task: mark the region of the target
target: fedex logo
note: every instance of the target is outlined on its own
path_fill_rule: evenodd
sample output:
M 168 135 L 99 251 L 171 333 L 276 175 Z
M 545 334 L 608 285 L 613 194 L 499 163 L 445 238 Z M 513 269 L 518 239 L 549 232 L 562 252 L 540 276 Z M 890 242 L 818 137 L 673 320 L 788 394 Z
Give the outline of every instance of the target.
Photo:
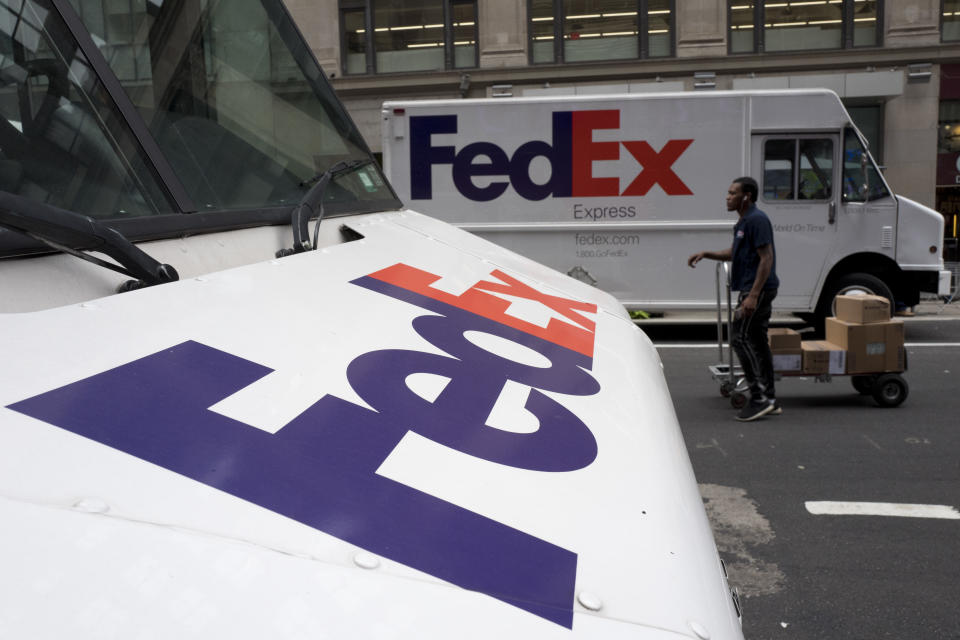
M 457 115 L 411 116 L 410 123 L 411 198 L 415 200 L 433 198 L 432 168 L 436 165 L 451 165 L 453 183 L 460 194 L 471 200 L 483 202 L 499 198 L 510 185 L 524 199 L 537 201 L 548 197 L 645 196 L 655 184 L 669 195 L 693 195 L 691 191 L 671 167 L 692 143 L 692 139 L 670 140 L 658 151 L 645 140 L 594 141 L 594 130 L 620 129 L 620 110 L 555 111 L 552 115 L 552 143 L 536 140 L 522 143 L 511 156 L 493 142 L 474 142 L 458 150 L 452 146 L 433 145 L 433 134 L 452 134 L 458 131 Z M 593 176 L 593 161 L 620 160 L 622 146 L 641 168 L 634 179 L 621 191 L 620 178 Z M 530 165 L 536 157 L 544 157 L 552 167 L 549 179 L 542 185 L 530 177 Z M 478 177 L 505 177 L 480 187 L 473 179 Z
M 114 448 L 290 518 L 369 551 L 417 569 L 464 588 L 482 593 L 571 629 L 577 556 L 574 552 L 376 473 L 407 432 L 414 432 L 441 445 L 490 462 L 541 473 L 566 473 L 589 466 L 597 455 L 597 443 L 588 425 L 548 393 L 585 396 L 597 393 L 600 387 L 591 374 L 595 323 L 583 314 L 597 311 L 594 305 L 546 294 L 498 270 L 458 297 L 433 287 L 439 277 L 401 263 L 353 281 L 356 286 L 418 306 L 425 312 L 414 319 L 412 329 L 438 350 L 429 352 L 406 349 L 385 349 L 360 354 L 346 368 L 348 382 L 368 407 L 327 394 L 274 434 L 209 410 L 213 405 L 271 373 L 267 367 L 191 340 L 12 405 L 11 409 Z M 485 422 L 509 381 L 529 388 L 524 408 L 539 420 L 539 429 L 528 434 L 487 427 Z M 549 360 L 549 366 L 530 366 L 486 350 L 466 338 L 471 331 L 491 334 L 534 350 Z M 497 293 L 537 302 L 552 311 L 553 319 L 543 327 L 507 314 L 510 303 Z M 426 372 L 448 380 L 436 398 L 422 398 L 407 385 L 408 376 Z

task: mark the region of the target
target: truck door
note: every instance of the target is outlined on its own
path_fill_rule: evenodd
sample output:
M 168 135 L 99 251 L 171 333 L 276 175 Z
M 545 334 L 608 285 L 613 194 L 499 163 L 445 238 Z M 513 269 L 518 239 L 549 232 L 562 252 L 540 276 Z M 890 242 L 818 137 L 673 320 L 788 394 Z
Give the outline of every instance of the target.
M 815 305 L 814 296 L 827 258 L 832 254 L 837 232 L 837 212 L 840 144 L 838 134 L 774 134 L 754 135 L 752 142 L 753 172 L 759 183 L 760 191 L 758 205 L 769 217 L 773 225 L 776 251 L 777 271 L 781 283 L 777 303 L 779 307 L 801 310 L 812 310 Z

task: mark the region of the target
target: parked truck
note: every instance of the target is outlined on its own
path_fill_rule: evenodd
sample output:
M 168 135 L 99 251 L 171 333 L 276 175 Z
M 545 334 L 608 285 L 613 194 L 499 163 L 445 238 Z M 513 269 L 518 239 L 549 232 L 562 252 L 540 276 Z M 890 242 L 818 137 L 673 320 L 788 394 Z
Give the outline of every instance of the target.
M 401 199 L 411 206 L 608 291 L 628 307 L 656 311 L 704 309 L 717 305 L 713 273 L 687 269 L 686 258 L 696 250 L 728 247 L 736 214 L 725 211 L 724 196 L 733 178 L 751 175 L 760 183 L 759 205 L 774 224 L 781 287 L 775 307 L 811 317 L 829 315 L 834 295 L 856 291 L 876 294 L 908 306 L 917 303 L 921 292 L 948 295 L 951 279 L 942 262 L 943 219 L 940 214 L 891 190 L 837 94 L 827 90 L 779 90 L 395 102 L 383 104 L 382 136 L 384 168 Z
M 0 638 L 525 638 L 705 638 L 742 640 L 739 603 L 726 580 L 655 348 L 612 297 L 535 262 L 402 206 L 280 0 L 197 0 L 132 2 L 0 1 L 0 233 Z

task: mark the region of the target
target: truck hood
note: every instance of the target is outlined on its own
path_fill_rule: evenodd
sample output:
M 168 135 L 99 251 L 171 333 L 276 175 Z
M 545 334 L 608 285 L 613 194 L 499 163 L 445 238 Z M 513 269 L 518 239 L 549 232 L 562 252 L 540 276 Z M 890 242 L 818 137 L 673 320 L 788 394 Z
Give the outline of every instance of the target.
M 48 311 L 0 315 L 0 559 L 6 579 L 0 582 L 0 635 L 12 637 L 428 637 L 621 638 L 741 637 L 656 351 L 611 297 L 413 211 L 349 218 L 363 240 Z
M 928 269 L 943 269 L 942 257 L 944 230 L 944 217 L 940 213 L 913 200 L 899 195 L 896 197 L 898 204 L 897 262 L 906 270 Z

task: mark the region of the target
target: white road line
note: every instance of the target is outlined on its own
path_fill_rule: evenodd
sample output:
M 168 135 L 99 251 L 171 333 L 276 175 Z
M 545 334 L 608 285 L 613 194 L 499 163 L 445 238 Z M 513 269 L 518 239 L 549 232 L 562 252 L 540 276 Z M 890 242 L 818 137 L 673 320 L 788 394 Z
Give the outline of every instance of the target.
M 899 503 L 826 501 L 808 501 L 804 503 L 808 512 L 815 515 L 857 515 L 947 519 L 960 520 L 960 513 L 953 506 L 943 505 L 909 504 Z
M 683 348 L 693 348 L 705 349 L 709 348 L 716 349 L 718 348 L 716 343 L 654 343 L 654 347 L 658 349 Z M 913 348 L 921 348 L 925 347 L 938 348 L 953 347 L 955 348 L 960 347 L 960 342 L 943 342 L 941 343 L 906 343 L 904 347 Z M 728 348 L 724 343 L 724 351 Z

